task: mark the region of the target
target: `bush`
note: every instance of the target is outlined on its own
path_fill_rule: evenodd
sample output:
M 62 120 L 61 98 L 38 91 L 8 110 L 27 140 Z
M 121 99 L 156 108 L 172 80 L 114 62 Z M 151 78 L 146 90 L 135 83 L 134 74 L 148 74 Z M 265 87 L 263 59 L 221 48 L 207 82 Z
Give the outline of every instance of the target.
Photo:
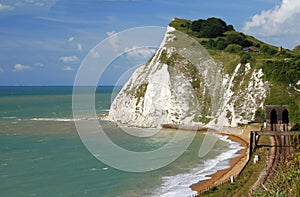
M 264 63 L 262 67 L 264 73 L 269 81 L 274 82 L 283 82 L 288 85 L 289 84 L 293 84 L 297 83 L 300 78 L 300 61 L 299 57 L 297 60 L 296 58 L 289 61 L 268 61 Z
M 300 131 L 300 124 L 298 123 L 296 123 L 291 129 L 291 131 Z
M 221 38 L 217 40 L 216 45 L 216 49 L 221 50 L 225 49 L 227 45 L 225 40 L 222 38 Z
M 276 171 L 274 173 L 273 177 L 267 181 L 267 186 L 268 190 L 264 190 L 264 191 L 261 196 L 299 196 L 300 190 L 299 177 L 300 179 L 300 168 L 299 170 L 300 162 L 300 154 L 299 152 L 295 152 L 287 157 L 286 159 L 281 161 L 280 165 Z
M 251 55 L 249 53 L 245 52 L 241 52 L 240 55 L 240 63 L 244 64 L 249 63 L 251 59 Z
M 247 47 L 252 45 L 253 44 L 252 42 L 247 40 L 245 35 L 242 33 L 236 32 L 233 32 L 229 33 L 226 37 L 229 45 L 230 44 L 235 44 L 239 45 L 243 47 Z
M 275 49 L 270 47 L 266 45 L 263 45 L 261 48 L 261 52 L 267 55 L 270 55 L 271 56 L 276 54 L 277 53 L 277 49 L 276 51 Z
M 233 53 L 240 53 L 238 52 L 242 51 L 242 47 L 240 45 L 234 44 L 229 44 L 225 49 L 226 52 Z
M 256 110 L 255 115 L 255 122 L 263 123 L 265 120 L 265 111 L 262 109 L 260 108 Z
M 193 21 L 191 25 L 191 30 L 196 32 L 200 32 L 201 28 L 201 25 L 204 20 L 202 19 L 198 19 L 200 20 Z

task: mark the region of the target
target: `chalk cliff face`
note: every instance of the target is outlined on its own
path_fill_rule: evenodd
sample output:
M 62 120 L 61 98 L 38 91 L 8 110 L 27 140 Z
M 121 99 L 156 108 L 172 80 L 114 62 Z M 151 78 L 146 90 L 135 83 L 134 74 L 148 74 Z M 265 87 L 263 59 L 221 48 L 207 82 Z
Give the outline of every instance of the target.
M 225 100 L 224 105 L 225 103 L 224 114 L 225 112 L 224 125 L 227 126 L 235 127 L 239 124 L 246 124 L 249 122 L 254 120 L 256 110 L 263 107 L 267 94 L 269 87 L 269 83 L 262 80 L 263 73 L 262 69 L 256 70 L 258 69 L 251 68 L 251 63 L 244 64 L 246 65 L 240 64 L 237 65 L 233 74 L 229 76 L 230 75 L 225 75 L 224 79 L 225 83 L 226 89 L 224 96 Z
M 108 118 L 110 120 L 134 126 L 143 127 L 159 127 L 163 124 L 191 124 L 233 126 L 237 126 L 238 123 L 246 123 L 254 119 L 255 110 L 262 106 L 266 96 L 267 88 L 267 83 L 262 80 L 262 71 L 251 68 L 251 64 L 239 64 L 232 75 L 222 75 L 223 66 L 216 63 L 199 43 L 185 34 L 176 30 L 169 26 L 167 32 L 161 46 L 154 56 L 145 64 L 140 67 L 136 70 L 112 103 Z

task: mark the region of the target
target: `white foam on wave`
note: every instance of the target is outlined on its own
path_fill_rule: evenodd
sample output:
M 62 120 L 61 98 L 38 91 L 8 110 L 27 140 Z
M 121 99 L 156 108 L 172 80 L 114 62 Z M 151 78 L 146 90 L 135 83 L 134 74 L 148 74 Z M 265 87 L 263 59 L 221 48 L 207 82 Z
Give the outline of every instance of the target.
M 85 120 L 94 120 L 98 118 L 90 118 L 82 119 L 66 118 L 33 118 L 29 120 L 38 121 L 48 121 L 63 122 L 71 122 Z
M 216 135 L 219 139 L 225 141 L 229 143 L 229 150 L 222 153 L 213 159 L 209 159 L 200 164 L 193 168 L 187 173 L 170 176 L 166 176 L 162 178 L 163 183 L 162 183 L 161 187 L 154 192 L 153 196 L 167 197 L 180 196 L 189 196 L 197 193 L 188 187 L 198 182 L 198 181 L 210 179 L 209 175 L 211 175 L 215 173 L 219 170 L 225 169 L 230 167 L 229 159 L 239 156 L 235 153 L 243 148 L 239 143 L 229 140 L 227 136 L 222 136 Z
M 92 168 L 88 171 L 97 171 L 99 169 L 95 168 Z
M 17 117 L 13 116 L 4 116 L 6 117 L 2 117 L 2 119 L 17 119 Z
M 0 162 L 0 165 L 3 166 L 8 166 L 8 164 L 4 162 Z
M 100 109 L 101 112 L 109 112 L 111 110 L 109 109 Z
M 63 122 L 67 122 L 74 121 L 74 119 L 64 118 L 33 118 L 29 120 L 40 121 L 52 121 Z

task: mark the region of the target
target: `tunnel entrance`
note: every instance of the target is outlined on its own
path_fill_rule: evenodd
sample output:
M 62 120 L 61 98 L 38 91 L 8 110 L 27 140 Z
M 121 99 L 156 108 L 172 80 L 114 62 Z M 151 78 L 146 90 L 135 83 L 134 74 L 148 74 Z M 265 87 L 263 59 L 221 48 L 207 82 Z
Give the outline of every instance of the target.
M 273 131 L 277 131 L 277 124 L 278 122 L 277 113 L 276 109 L 272 109 L 271 114 L 271 130 Z
M 287 109 L 284 109 L 282 113 L 282 117 L 283 131 L 288 131 L 288 126 L 289 122 L 288 111 Z
M 287 107 L 279 105 L 266 105 L 265 108 L 266 119 L 266 123 L 271 127 L 268 128 L 272 131 L 288 131 L 289 119 L 289 113 Z

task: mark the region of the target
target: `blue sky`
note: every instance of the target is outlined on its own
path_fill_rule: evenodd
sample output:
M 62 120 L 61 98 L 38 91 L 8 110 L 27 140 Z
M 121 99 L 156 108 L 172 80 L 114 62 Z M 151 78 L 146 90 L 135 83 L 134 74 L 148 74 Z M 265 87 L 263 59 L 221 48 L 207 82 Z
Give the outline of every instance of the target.
M 269 43 L 276 45 L 281 45 L 287 48 L 293 49 L 295 45 L 300 44 L 300 25 L 298 21 L 300 14 L 300 4 L 298 0 L 253 0 L 249 1 L 233 0 L 211 0 L 207 1 L 197 0 L 99 0 L 0 0 L 0 85 L 72 85 L 81 62 L 93 47 L 110 35 L 131 28 L 146 26 L 159 26 L 166 27 L 174 17 L 183 18 L 194 20 L 199 18 L 220 17 L 229 24 L 233 24 L 236 30 L 255 36 Z M 122 58 L 114 62 L 120 65 L 111 67 L 101 81 L 101 85 L 114 84 L 124 70 L 120 69 L 122 65 Z

